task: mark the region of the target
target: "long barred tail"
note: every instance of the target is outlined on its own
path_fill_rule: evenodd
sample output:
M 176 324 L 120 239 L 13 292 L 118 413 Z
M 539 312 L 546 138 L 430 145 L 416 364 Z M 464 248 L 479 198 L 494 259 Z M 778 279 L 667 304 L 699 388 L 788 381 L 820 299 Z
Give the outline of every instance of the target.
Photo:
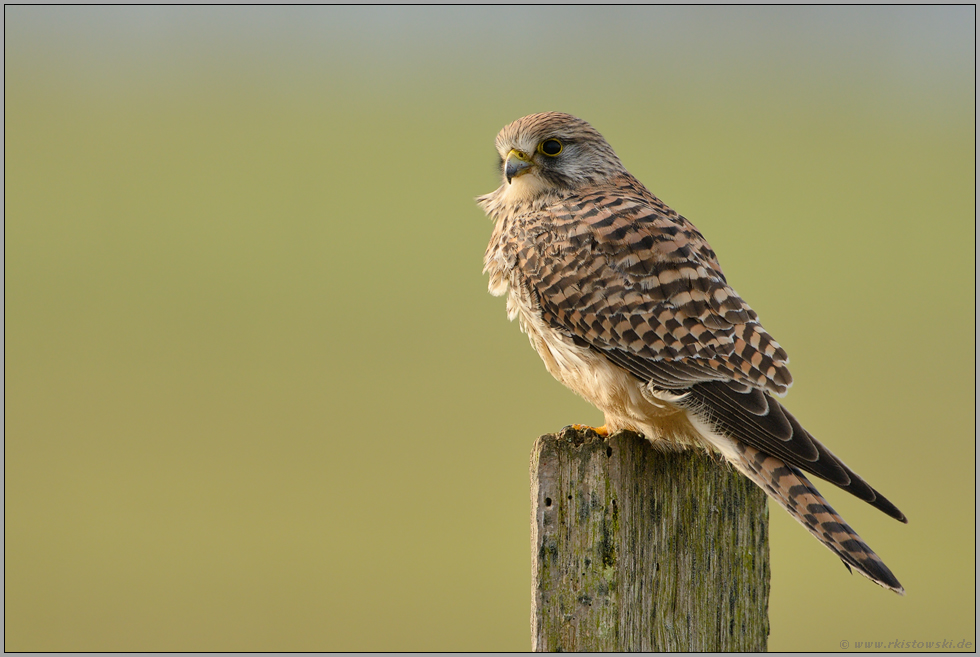
M 882 586 L 904 595 L 904 589 L 893 574 L 878 556 L 825 500 L 801 471 L 765 453 L 733 440 L 735 451 L 742 457 L 737 460 L 731 459 L 735 467 L 763 489 L 848 566 Z

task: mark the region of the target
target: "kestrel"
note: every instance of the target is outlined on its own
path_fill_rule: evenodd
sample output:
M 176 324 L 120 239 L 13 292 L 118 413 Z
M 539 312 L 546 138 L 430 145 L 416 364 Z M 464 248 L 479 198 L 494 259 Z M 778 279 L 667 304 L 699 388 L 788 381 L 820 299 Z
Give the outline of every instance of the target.
M 606 140 L 587 122 L 567 114 L 552 112 L 526 116 L 504 127 L 495 139 L 502 176 L 500 188 L 476 200 L 495 224 L 484 262 L 491 294 L 507 297 L 507 317 L 516 319 L 552 375 L 601 410 L 606 418 L 600 434 L 626 429 L 637 431 L 661 449 L 700 448 L 716 451 L 775 500 L 847 565 L 884 587 L 903 594 L 905 590 L 882 561 L 828 504 L 803 473 L 827 480 L 900 521 L 907 522 L 904 514 L 823 446 L 773 396 L 784 396 L 792 382 L 786 353 L 761 325 L 756 314 L 728 284 L 714 252 L 696 228 L 645 188 L 623 165 Z

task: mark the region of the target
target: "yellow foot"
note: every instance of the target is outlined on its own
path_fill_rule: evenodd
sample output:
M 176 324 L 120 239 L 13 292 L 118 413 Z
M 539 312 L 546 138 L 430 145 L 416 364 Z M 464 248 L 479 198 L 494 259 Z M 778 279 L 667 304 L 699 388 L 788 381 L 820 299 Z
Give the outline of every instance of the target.
M 604 425 L 597 427 L 593 427 L 588 425 L 580 424 L 574 424 L 569 426 L 577 431 L 583 431 L 588 430 L 594 432 L 603 438 L 607 438 L 610 433 L 606 426 Z

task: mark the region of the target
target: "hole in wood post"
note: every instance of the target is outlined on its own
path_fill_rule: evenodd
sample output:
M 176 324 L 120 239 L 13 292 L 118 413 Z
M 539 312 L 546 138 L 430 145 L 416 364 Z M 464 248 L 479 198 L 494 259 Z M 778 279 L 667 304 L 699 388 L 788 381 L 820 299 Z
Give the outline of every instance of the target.
M 545 500 L 545 505 L 546 507 L 550 507 L 552 505 L 552 501 L 550 497 L 546 497 Z
M 613 451 L 611 447 L 607 447 L 606 453 L 607 457 L 611 457 Z

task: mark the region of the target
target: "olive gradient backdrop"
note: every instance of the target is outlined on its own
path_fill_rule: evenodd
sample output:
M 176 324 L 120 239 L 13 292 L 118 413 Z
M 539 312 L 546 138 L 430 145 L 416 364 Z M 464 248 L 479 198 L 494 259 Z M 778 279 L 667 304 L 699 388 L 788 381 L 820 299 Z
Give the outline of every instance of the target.
M 529 646 L 528 456 L 535 437 L 574 422 L 602 423 L 601 414 L 551 379 L 480 273 L 491 226 L 471 199 L 498 185 L 493 138 L 502 125 L 530 112 L 561 109 L 592 121 L 630 170 L 706 234 L 732 283 L 790 354 L 796 382 L 786 402 L 811 431 L 907 512 L 907 527 L 825 484 L 820 488 L 898 575 L 909 593 L 902 599 L 847 571 L 784 512 L 772 512 L 772 650 L 839 650 L 843 641 L 975 641 L 975 397 L 974 8 L 283 8 L 6 8 L 5 13 L 5 649 L 10 650 L 526 650 Z

